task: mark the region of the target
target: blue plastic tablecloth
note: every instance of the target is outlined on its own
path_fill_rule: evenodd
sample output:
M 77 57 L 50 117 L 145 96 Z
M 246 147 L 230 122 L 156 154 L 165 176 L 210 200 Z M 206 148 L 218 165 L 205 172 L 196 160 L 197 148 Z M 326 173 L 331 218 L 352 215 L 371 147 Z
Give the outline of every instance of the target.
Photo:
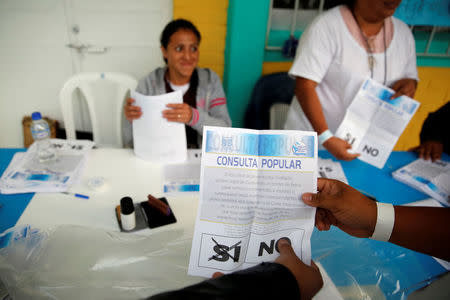
M 446 271 L 436 260 L 429 256 L 388 243 L 365 239 L 354 238 L 333 226 L 330 231 L 321 232 L 315 229 L 311 238 L 312 258 L 322 264 L 335 285 L 339 287 L 377 285 L 383 292 L 387 299 L 403 299 L 413 291 L 424 286 Z M 393 152 L 382 170 L 356 159 L 349 162 L 341 162 L 349 184 L 363 192 L 375 197 L 379 202 L 387 202 L 399 205 L 429 198 L 429 196 L 392 178 L 392 172 L 417 159 L 416 154 L 409 152 Z M 323 158 L 333 158 L 327 151 L 320 151 L 319 156 Z M 448 156 L 444 155 L 443 159 L 449 160 Z
M 431 257 L 391 244 L 365 239 L 354 238 L 333 227 L 330 231 L 322 232 L 314 230 L 311 240 L 313 259 L 320 262 L 324 267 L 334 283 L 339 287 L 377 285 L 383 292 L 387 299 L 402 299 L 411 292 L 425 285 L 447 271 Z M 403 204 L 428 198 L 430 197 L 393 179 L 391 173 L 418 158 L 414 153 L 404 152 L 393 152 L 387 162 L 384 168 L 380 170 L 359 160 L 341 163 L 350 185 L 367 194 L 374 196 L 378 201 L 396 204 Z M 15 225 L 35 193 L 7 195 L 0 194 L 0 233 Z M 3 173 L 15 153 L 26 151 L 26 149 L 0 149 L 0 174 Z M 327 151 L 319 151 L 319 156 L 323 158 L 333 158 Z M 444 160 L 449 160 L 449 157 L 444 155 Z
M 9 228 L 14 226 L 20 217 L 27 206 L 32 197 L 33 197 L 34 193 L 26 193 L 22 194 L 0 194 L 0 233 Z M 27 150 L 23 148 L 24 149 L 0 149 L 0 174 L 2 174 L 8 166 L 12 158 L 16 152 L 23 152 Z

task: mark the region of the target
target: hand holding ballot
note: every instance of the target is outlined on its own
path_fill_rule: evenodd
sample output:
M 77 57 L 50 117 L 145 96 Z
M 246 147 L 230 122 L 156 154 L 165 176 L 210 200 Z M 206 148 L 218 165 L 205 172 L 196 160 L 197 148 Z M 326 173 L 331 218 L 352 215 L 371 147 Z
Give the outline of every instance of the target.
M 450 208 L 393 206 L 394 213 L 391 218 L 379 208 L 379 203 L 371 200 L 353 188 L 337 180 L 319 178 L 317 184 L 318 194 L 304 193 L 302 199 L 305 204 L 317 208 L 316 219 L 316 227 L 320 230 L 329 230 L 332 224 L 347 233 L 356 237 L 369 237 L 376 238 L 374 233 L 380 228 L 386 230 L 386 223 L 392 223 L 392 229 L 388 236 L 387 241 L 407 248 L 450 261 L 450 231 L 449 227 L 450 213 Z

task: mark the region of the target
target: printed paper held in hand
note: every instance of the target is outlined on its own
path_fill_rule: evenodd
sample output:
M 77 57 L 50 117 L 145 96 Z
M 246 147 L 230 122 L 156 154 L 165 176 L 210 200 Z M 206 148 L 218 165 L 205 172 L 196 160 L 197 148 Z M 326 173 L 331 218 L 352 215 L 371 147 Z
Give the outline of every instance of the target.
M 311 259 L 310 239 L 314 224 L 315 208 L 306 206 L 301 199 L 303 192 L 317 192 L 317 137 L 315 132 L 289 131 L 261 131 L 245 129 L 213 127 L 204 126 L 200 186 L 200 198 L 190 258 L 189 274 L 208 277 L 217 271 L 226 273 L 256 265 L 263 261 L 274 261 L 279 255 L 275 246 L 279 239 L 285 237 L 289 239 L 298 257 L 309 264 Z
M 427 194 L 447 206 L 450 206 L 450 163 L 440 160 L 433 162 L 428 160 L 418 159 L 392 173 L 392 174 L 395 179 L 404 183 Z
M 185 161 L 187 157 L 187 146 L 185 130 L 185 124 L 176 122 L 169 122 L 161 116 L 163 110 L 169 109 L 166 105 L 170 103 L 183 103 L 181 90 L 166 94 L 154 96 L 146 96 L 131 90 L 130 96 L 135 100 L 135 105 L 140 106 L 142 111 L 142 116 L 138 119 L 133 121 L 133 129 L 134 151 L 137 156 L 146 160 L 163 163 L 168 162 L 175 163 Z
M 399 137 L 420 105 L 417 101 L 406 96 L 401 96 L 392 100 L 389 99 L 394 93 L 394 91 L 371 79 L 367 79 L 362 85 L 351 104 L 347 109 L 346 114 L 336 133 L 336 136 L 345 140 L 352 145 L 352 151 L 360 154 L 359 159 L 377 167 L 382 169 Z

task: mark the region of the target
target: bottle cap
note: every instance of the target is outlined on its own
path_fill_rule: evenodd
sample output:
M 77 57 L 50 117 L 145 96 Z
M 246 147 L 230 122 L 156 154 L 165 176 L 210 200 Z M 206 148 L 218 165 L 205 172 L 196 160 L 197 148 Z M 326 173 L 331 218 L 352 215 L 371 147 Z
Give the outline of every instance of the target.
M 121 202 L 121 213 L 125 215 L 128 215 L 134 212 L 134 207 L 133 203 L 132 198 L 128 197 L 123 197 L 120 202 Z
M 33 112 L 32 115 L 32 120 L 38 120 L 42 119 L 41 113 L 39 112 Z

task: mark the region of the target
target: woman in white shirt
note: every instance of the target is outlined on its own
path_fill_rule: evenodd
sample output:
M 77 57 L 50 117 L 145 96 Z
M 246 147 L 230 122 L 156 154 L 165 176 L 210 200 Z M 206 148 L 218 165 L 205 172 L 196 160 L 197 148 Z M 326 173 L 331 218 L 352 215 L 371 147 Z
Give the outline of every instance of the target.
M 339 160 L 352 160 L 359 155 L 347 152 L 352 146 L 346 141 L 333 136 L 343 119 L 347 109 L 364 80 L 369 77 L 395 90 L 394 98 L 400 95 L 414 96 L 417 84 L 417 74 L 414 38 L 406 24 L 392 16 L 401 0 L 356 0 L 346 5 L 338 6 L 325 12 L 316 18 L 301 37 L 296 58 L 289 74 L 296 77 L 296 91 L 286 123 L 285 129 L 314 130 L 319 134 L 319 142 Z

